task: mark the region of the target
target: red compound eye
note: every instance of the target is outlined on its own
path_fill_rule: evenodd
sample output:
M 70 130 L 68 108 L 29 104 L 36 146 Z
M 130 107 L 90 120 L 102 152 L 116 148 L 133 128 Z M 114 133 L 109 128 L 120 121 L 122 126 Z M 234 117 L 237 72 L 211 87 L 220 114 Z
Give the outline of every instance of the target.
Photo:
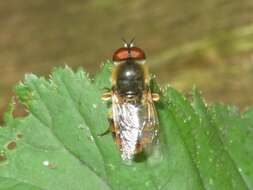
M 122 47 L 115 51 L 115 53 L 113 55 L 113 61 L 123 61 L 129 59 L 127 58 L 131 58 L 137 60 L 144 60 L 145 58 L 145 53 L 140 48 L 136 47 L 132 47 L 126 48 L 128 47 Z
M 138 60 L 142 60 L 146 58 L 145 55 L 145 53 L 140 48 L 136 47 L 132 47 L 130 50 L 131 54 L 131 57 L 134 59 Z
M 113 57 L 113 61 L 121 61 L 125 60 L 129 57 L 128 48 L 124 47 L 120 48 L 114 52 Z

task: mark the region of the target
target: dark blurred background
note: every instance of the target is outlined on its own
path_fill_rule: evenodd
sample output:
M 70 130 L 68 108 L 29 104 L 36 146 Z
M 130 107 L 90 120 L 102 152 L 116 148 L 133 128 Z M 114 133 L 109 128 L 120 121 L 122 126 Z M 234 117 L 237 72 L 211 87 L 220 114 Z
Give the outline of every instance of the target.
M 222 101 L 228 104 L 235 104 L 243 110 L 253 103 L 252 89 L 253 71 L 253 0 L 191 0 L 187 1 L 179 0 L 158 1 L 144 0 L 130 0 L 126 1 L 120 0 L 90 0 L 64 1 L 56 0 L 52 1 L 46 0 L 9 0 L 0 2 L 0 111 L 1 117 L 13 93 L 13 85 L 23 78 L 25 73 L 34 73 L 40 75 L 46 75 L 56 66 L 62 66 L 66 64 L 74 68 L 81 67 L 93 74 L 98 70 L 101 63 L 112 56 L 113 51 L 122 45 L 121 37 L 129 39 L 135 37 L 135 44 L 145 50 L 147 57 L 147 62 L 152 72 L 156 74 L 160 84 L 169 84 L 178 89 L 186 92 L 190 90 L 194 84 L 203 91 L 203 96 L 210 102 Z

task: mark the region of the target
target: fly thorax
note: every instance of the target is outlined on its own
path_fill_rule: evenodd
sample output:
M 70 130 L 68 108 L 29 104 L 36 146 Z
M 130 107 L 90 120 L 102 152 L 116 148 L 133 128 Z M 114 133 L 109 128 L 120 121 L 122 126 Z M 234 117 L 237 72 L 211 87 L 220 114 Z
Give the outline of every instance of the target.
M 126 96 L 130 98 L 133 97 L 137 96 L 141 97 L 144 90 L 145 90 L 145 86 L 144 71 L 141 65 L 138 64 L 134 62 L 135 61 L 130 59 L 124 63 L 118 66 L 117 71 L 116 83 L 115 87 L 117 92 L 122 96 Z

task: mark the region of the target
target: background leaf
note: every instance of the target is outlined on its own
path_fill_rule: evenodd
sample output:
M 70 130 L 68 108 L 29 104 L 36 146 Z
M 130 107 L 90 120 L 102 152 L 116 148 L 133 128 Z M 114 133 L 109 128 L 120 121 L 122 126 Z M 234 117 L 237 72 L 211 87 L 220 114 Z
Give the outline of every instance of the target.
M 112 189 L 116 190 L 137 189 L 215 189 L 253 189 L 253 125 L 253 113 L 252 109 L 242 115 L 235 107 L 220 105 L 207 106 L 196 89 L 193 90 L 192 101 L 188 100 L 173 88 L 164 89 L 160 101 L 156 106 L 158 111 L 160 124 L 160 143 L 146 160 L 141 160 L 130 164 L 122 161 L 119 152 L 110 135 L 99 137 L 98 135 L 105 131 L 109 127 L 107 121 L 107 105 L 100 100 L 101 93 L 110 87 L 110 73 L 111 63 L 107 62 L 100 72 L 96 75 L 94 80 L 89 78 L 87 74 L 81 70 L 74 72 L 68 67 L 62 69 L 58 68 L 54 70 L 49 80 L 31 75 L 26 76 L 24 82 L 16 86 L 16 94 L 29 111 L 29 115 L 23 118 L 12 118 L 14 107 L 10 103 L 10 108 L 5 115 L 6 127 L 0 127 L 0 189 L 42 189 L 47 190 L 78 189 Z M 152 85 L 155 90 L 161 92 L 153 80 Z

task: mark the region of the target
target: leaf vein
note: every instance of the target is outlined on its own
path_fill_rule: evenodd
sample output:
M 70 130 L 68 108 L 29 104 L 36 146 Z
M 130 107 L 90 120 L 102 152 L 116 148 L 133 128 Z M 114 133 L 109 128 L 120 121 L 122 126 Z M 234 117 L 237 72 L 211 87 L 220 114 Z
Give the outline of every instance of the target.
M 106 184 L 109 186 L 109 185 L 103 177 L 98 173 L 84 161 L 82 160 L 73 152 L 67 147 L 63 144 L 65 143 L 61 143 L 61 141 L 53 131 L 51 127 L 49 127 L 49 128 L 51 132 L 57 140 L 62 147 L 71 155 L 72 155 L 72 157 L 80 162 L 81 164 L 82 165 L 86 167 L 99 178 Z M 46 125 L 37 115 L 33 115 L 34 117 L 38 119 L 39 122 L 46 127 L 47 127 Z M 35 90 L 38 94 L 41 100 L 44 100 L 41 97 L 40 93 L 36 86 L 35 85 Z M 42 101 L 48 111 L 50 112 L 47 105 L 44 101 Z

